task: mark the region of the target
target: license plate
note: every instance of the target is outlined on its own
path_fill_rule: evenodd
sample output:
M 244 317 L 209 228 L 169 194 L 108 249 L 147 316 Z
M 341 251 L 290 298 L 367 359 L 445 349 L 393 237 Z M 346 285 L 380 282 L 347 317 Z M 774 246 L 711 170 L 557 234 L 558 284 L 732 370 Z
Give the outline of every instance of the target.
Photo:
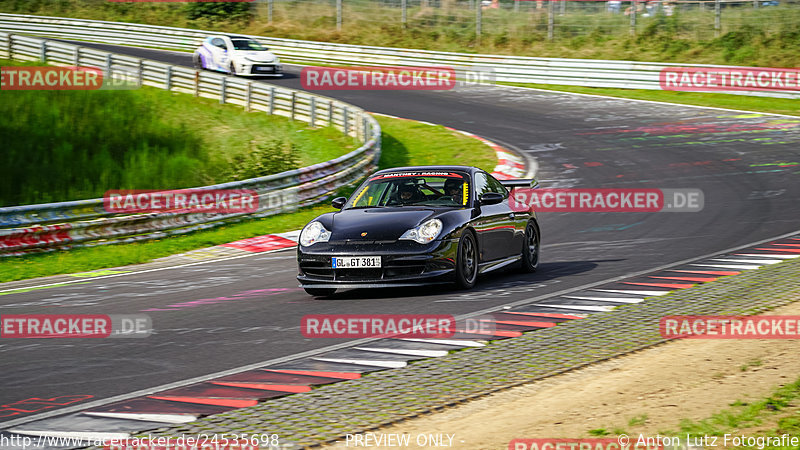
M 258 72 L 274 72 L 274 68 L 270 67 L 256 67 L 255 71 L 256 70 Z
M 332 268 L 381 268 L 381 257 L 377 256 L 371 257 L 332 257 Z

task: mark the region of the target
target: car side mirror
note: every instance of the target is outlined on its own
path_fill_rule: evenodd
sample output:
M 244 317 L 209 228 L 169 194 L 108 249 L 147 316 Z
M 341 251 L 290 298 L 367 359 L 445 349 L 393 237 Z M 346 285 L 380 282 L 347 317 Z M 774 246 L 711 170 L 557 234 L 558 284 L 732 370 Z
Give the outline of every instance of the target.
M 501 203 L 504 199 L 504 195 L 494 192 L 488 192 L 480 195 L 480 205 L 492 205 Z
M 345 197 L 338 197 L 334 199 L 333 199 L 331 204 L 333 208 L 338 209 L 342 209 L 346 202 L 347 202 L 347 198 Z

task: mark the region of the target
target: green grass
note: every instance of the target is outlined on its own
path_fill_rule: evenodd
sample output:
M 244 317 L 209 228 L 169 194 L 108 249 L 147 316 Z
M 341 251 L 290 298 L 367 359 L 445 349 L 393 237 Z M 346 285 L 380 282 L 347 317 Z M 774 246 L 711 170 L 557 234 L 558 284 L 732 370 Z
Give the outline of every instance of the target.
M 138 90 L 90 91 L 0 91 L 0 140 L 3 144 L 4 164 L 0 165 L 0 206 L 54 202 L 101 197 L 109 189 L 165 189 L 200 186 L 266 175 L 332 159 L 357 147 L 357 142 L 332 128 L 310 129 L 306 124 L 281 117 L 247 112 L 235 105 L 221 105 L 216 101 L 146 87 Z
M 267 2 L 255 3 L 251 19 L 202 18 L 190 19 L 189 5 L 151 2 L 119 3 L 102 0 L 7 0 L 0 3 L 0 12 L 36 14 L 143 23 L 277 37 L 357 44 L 447 51 L 555 57 L 725 64 L 780 67 L 797 67 L 800 63 L 800 54 L 796 50 L 800 40 L 800 10 L 796 3 L 781 2 L 781 6 L 754 9 L 748 6 L 723 8 L 721 36 L 715 36 L 713 12 L 686 5 L 671 16 L 638 17 L 635 37 L 630 35 L 630 18 L 621 14 L 614 15 L 604 12 L 604 2 L 568 2 L 565 15 L 555 15 L 554 41 L 547 41 L 547 14 L 545 9 L 536 9 L 536 2 L 520 2 L 520 11 L 514 12 L 512 0 L 501 0 L 504 9 L 484 11 L 481 40 L 475 34 L 475 11 L 468 9 L 466 0 L 442 0 L 442 7 L 421 8 L 416 6 L 409 8 L 407 27 L 400 24 L 400 9 L 367 0 L 349 0 L 344 3 L 343 28 L 337 31 L 334 3 L 325 1 L 279 1 L 274 4 L 273 23 L 268 22 Z
M 797 402 L 800 397 L 800 378 L 793 382 L 777 389 L 765 399 L 752 403 L 737 401 L 731 404 L 731 408 L 719 412 L 706 419 L 695 421 L 685 419 L 681 421 L 679 432 L 669 431 L 660 432 L 660 434 L 670 435 L 698 437 L 709 436 L 721 436 L 727 433 L 733 433 L 737 436 L 768 436 L 773 437 L 788 434 L 792 436 L 800 436 L 800 419 L 798 419 L 798 406 Z M 777 448 L 771 446 L 767 446 L 763 448 Z
M 322 205 L 302 209 L 296 212 L 222 226 L 211 230 L 140 243 L 109 245 L 18 257 L 0 258 L 0 282 L 4 282 L 58 274 L 79 272 L 146 262 L 157 258 L 255 236 L 299 229 L 317 215 L 333 210 L 329 205 Z M 474 165 L 491 171 L 496 163 L 493 150 L 481 142 L 438 126 L 425 125 L 410 121 L 378 117 L 383 133 L 381 168 L 416 164 L 461 164 Z
M 601 88 L 597 88 L 573 86 L 516 83 L 503 83 L 508 85 L 556 91 L 617 97 L 692 105 L 732 109 L 748 111 L 800 116 L 800 102 L 796 99 L 788 99 L 746 96 L 729 94 L 648 90 Z

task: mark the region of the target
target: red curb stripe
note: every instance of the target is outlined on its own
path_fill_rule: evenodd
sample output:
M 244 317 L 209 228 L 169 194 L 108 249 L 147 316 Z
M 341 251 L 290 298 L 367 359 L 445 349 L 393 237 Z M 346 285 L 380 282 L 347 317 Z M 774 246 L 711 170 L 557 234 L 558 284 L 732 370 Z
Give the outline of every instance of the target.
M 516 325 L 533 327 L 542 328 L 547 328 L 556 326 L 557 324 L 553 322 L 536 322 L 522 321 L 500 320 L 494 320 L 496 321 L 489 320 L 485 321 L 501 324 Z
M 265 371 L 301 375 L 306 375 L 324 377 L 332 378 L 351 379 L 357 379 L 361 377 L 361 373 L 333 372 L 312 371 L 302 370 L 293 370 L 271 369 L 260 369 Z
M 224 386 L 253 389 L 277 391 L 295 393 L 309 392 L 312 388 L 310 386 L 296 385 L 279 385 L 255 383 L 231 382 L 225 382 L 211 381 L 211 383 Z
M 461 330 L 456 330 L 456 333 L 468 334 L 487 335 L 491 336 L 512 337 L 518 337 L 522 335 L 522 333 L 517 331 L 500 330 L 496 330 L 488 332 L 484 331 L 468 331 L 463 329 Z
M 199 398 L 185 397 L 170 397 L 148 396 L 150 398 L 169 401 L 210 405 L 232 407 L 237 408 L 253 406 L 258 404 L 258 400 L 234 399 Z
M 583 317 L 574 315 L 554 313 L 540 313 L 518 312 L 513 312 L 509 311 L 507 312 L 502 312 L 505 314 L 515 314 L 533 316 L 546 317 L 553 318 L 576 319 L 582 319 Z
M 754 250 L 761 250 L 774 251 L 772 252 L 778 251 L 783 252 L 800 253 L 800 249 L 792 249 L 772 248 L 757 248 Z
M 718 271 L 696 270 L 679 270 L 673 269 L 669 271 L 688 273 L 700 274 L 715 275 L 724 276 L 737 275 L 742 273 L 739 271 Z
M 800 247 L 800 244 L 788 243 L 776 243 L 770 245 L 783 246 Z
M 654 276 L 650 276 L 650 278 L 660 279 L 673 280 L 682 281 L 705 282 L 716 281 L 720 277 L 674 277 Z
M 621 282 L 624 284 L 645 286 L 656 287 L 660 287 L 672 289 L 685 289 L 694 286 L 694 284 L 683 284 L 677 283 L 673 284 L 661 283 L 652 283 L 630 282 Z

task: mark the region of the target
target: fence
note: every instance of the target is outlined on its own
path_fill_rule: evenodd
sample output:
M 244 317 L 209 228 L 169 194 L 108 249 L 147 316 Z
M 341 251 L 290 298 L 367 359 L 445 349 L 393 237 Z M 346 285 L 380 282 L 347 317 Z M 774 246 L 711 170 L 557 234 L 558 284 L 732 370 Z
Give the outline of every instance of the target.
M 307 93 L 185 68 L 27 36 L 0 33 L 0 57 L 21 60 L 38 60 L 53 64 L 98 67 L 107 74 L 111 72 L 132 74 L 140 84 L 203 97 L 218 99 L 222 103 L 241 105 L 248 110 L 256 110 L 307 122 L 311 126 L 332 126 L 364 143 L 361 147 L 336 159 L 315 165 L 264 177 L 203 187 L 198 189 L 252 189 L 259 195 L 258 211 L 249 214 L 185 213 L 109 214 L 100 199 L 0 208 L 0 256 L 17 255 L 30 252 L 151 239 L 188 232 L 250 217 L 261 217 L 291 210 L 318 202 L 339 189 L 361 178 L 376 166 L 380 153 L 380 128 L 375 120 L 358 107 L 332 99 Z
M 707 39 L 737 28 L 743 24 L 756 22 L 774 28 L 781 25 L 798 26 L 797 4 L 793 2 L 768 0 L 634 0 L 608 2 L 604 0 L 377 0 L 261 0 L 257 13 L 269 23 L 286 22 L 311 26 L 334 26 L 341 31 L 370 24 L 399 24 L 406 28 L 425 30 L 439 27 L 445 32 L 471 32 L 479 40 L 482 34 L 505 35 L 538 35 L 549 40 L 559 37 L 572 37 L 598 33 L 607 35 L 624 33 L 637 34 L 647 27 L 649 19 L 657 15 L 680 16 L 679 26 L 693 31 L 696 39 Z M 774 7 L 779 2 L 782 8 Z
M 490 69 L 496 81 L 503 82 L 531 83 L 638 89 L 661 89 L 660 76 L 663 69 L 687 66 L 678 64 L 604 60 L 572 59 L 473 54 L 353 45 L 252 36 L 268 46 L 283 59 L 300 63 L 315 64 L 415 66 L 443 66 Z M 97 41 L 110 44 L 131 45 L 175 50 L 190 51 L 197 47 L 203 38 L 215 32 L 148 25 L 36 16 L 0 14 L 0 31 L 15 30 L 19 33 L 78 40 Z M 731 91 L 736 94 L 790 98 L 800 98 L 800 92 Z M 722 68 L 727 66 L 703 65 L 692 65 L 692 67 Z

